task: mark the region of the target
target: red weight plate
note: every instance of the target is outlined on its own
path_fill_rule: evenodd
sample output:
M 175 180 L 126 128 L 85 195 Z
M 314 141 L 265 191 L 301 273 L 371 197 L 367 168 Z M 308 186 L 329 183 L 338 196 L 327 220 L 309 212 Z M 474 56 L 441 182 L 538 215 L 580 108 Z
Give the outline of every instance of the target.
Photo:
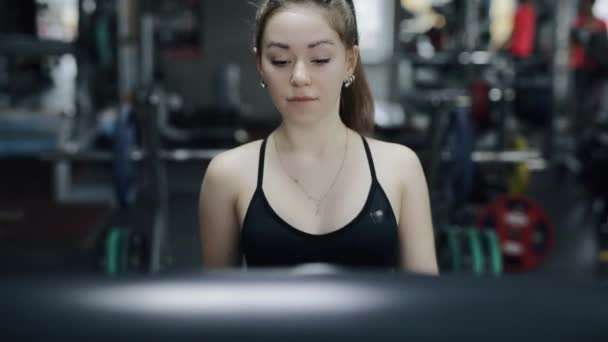
M 528 197 L 520 195 L 505 195 L 497 198 L 486 206 L 479 217 L 478 224 L 478 229 L 494 228 L 500 241 L 506 270 L 512 272 L 523 272 L 533 270 L 540 265 L 553 247 L 555 233 L 554 228 L 541 206 Z M 535 241 L 537 236 L 543 237 L 541 242 Z

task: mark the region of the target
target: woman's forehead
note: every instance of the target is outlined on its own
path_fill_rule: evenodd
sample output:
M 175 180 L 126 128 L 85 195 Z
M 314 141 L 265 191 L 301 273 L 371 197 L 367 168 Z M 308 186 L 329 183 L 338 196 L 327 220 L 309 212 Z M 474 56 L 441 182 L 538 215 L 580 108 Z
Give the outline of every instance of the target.
M 265 48 L 268 44 L 278 45 L 285 45 L 290 48 L 302 47 L 303 48 L 313 48 L 318 46 L 333 45 L 331 44 L 315 44 L 319 42 L 332 42 L 335 46 L 340 45 L 340 39 L 338 34 L 330 25 L 322 10 L 313 6 L 291 6 L 276 13 L 269 19 L 266 25 L 262 42 Z

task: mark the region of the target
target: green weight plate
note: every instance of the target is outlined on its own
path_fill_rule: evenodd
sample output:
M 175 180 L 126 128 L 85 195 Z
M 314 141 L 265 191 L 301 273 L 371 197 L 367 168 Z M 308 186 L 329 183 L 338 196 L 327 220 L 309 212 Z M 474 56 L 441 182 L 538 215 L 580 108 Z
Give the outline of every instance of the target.
M 502 254 L 499 241 L 497 235 L 495 231 L 489 228 L 484 229 L 482 233 L 485 240 L 485 245 L 487 248 L 486 258 L 487 268 L 491 274 L 496 275 L 502 274 L 503 270 L 503 265 Z
M 447 232 L 447 236 L 448 240 L 447 240 L 451 253 L 453 259 L 454 271 L 458 272 L 462 270 L 463 260 L 463 254 L 462 247 L 457 236 L 457 232 L 452 230 Z
M 470 272 L 476 275 L 482 275 L 484 272 L 484 266 L 485 262 L 483 253 L 481 236 L 478 230 L 473 228 L 467 228 L 462 231 L 463 236 L 462 236 L 465 247 L 465 256 L 466 264 L 465 271 Z
M 130 231 L 123 229 L 120 235 L 120 244 L 119 267 L 119 273 L 125 273 L 128 271 L 129 249 L 129 241 Z
M 105 256 L 105 260 L 106 272 L 109 274 L 114 274 L 118 273 L 120 248 L 119 248 L 121 236 L 120 237 L 121 233 L 120 229 L 113 228 L 107 236 L 105 245 L 106 249 Z
M 437 238 L 438 250 L 438 260 L 441 269 L 450 272 L 459 272 L 462 270 L 463 262 L 463 257 L 462 250 L 458 235 L 458 231 L 452 228 L 448 228 L 439 233 Z

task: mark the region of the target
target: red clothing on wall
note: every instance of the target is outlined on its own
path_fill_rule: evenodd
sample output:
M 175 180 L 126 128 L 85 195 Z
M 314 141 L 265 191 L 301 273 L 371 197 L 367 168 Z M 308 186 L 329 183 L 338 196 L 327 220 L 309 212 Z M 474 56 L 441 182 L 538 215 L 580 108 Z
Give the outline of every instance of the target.
M 596 64 L 596 62 L 587 57 L 583 46 L 580 43 L 576 42 L 572 44 L 570 55 L 570 64 L 573 69 L 579 69 L 585 66 L 590 67 L 594 67 Z M 584 28 L 593 32 L 602 32 L 606 33 L 608 29 L 607 23 L 602 20 L 597 19 L 593 22 L 585 21 L 583 17 L 577 16 L 573 27 L 577 29 Z
M 535 7 L 531 4 L 522 4 L 519 5 L 515 15 L 513 33 L 512 32 L 511 54 L 516 57 L 524 58 L 529 57 L 532 55 L 534 48 L 534 42 L 536 30 L 536 12 Z

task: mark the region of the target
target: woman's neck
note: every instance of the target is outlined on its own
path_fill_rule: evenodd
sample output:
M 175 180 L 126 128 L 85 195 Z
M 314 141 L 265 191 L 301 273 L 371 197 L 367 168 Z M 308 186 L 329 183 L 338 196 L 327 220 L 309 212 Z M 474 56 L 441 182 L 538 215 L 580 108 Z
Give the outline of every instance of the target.
M 331 154 L 337 150 L 343 149 L 348 128 L 343 123 L 338 116 L 334 119 L 323 120 L 313 125 L 304 127 L 299 125 L 290 124 L 285 121 L 276 129 L 274 139 L 278 140 L 278 144 L 283 151 L 303 155 L 307 155 L 313 157 L 322 157 L 328 154 Z

